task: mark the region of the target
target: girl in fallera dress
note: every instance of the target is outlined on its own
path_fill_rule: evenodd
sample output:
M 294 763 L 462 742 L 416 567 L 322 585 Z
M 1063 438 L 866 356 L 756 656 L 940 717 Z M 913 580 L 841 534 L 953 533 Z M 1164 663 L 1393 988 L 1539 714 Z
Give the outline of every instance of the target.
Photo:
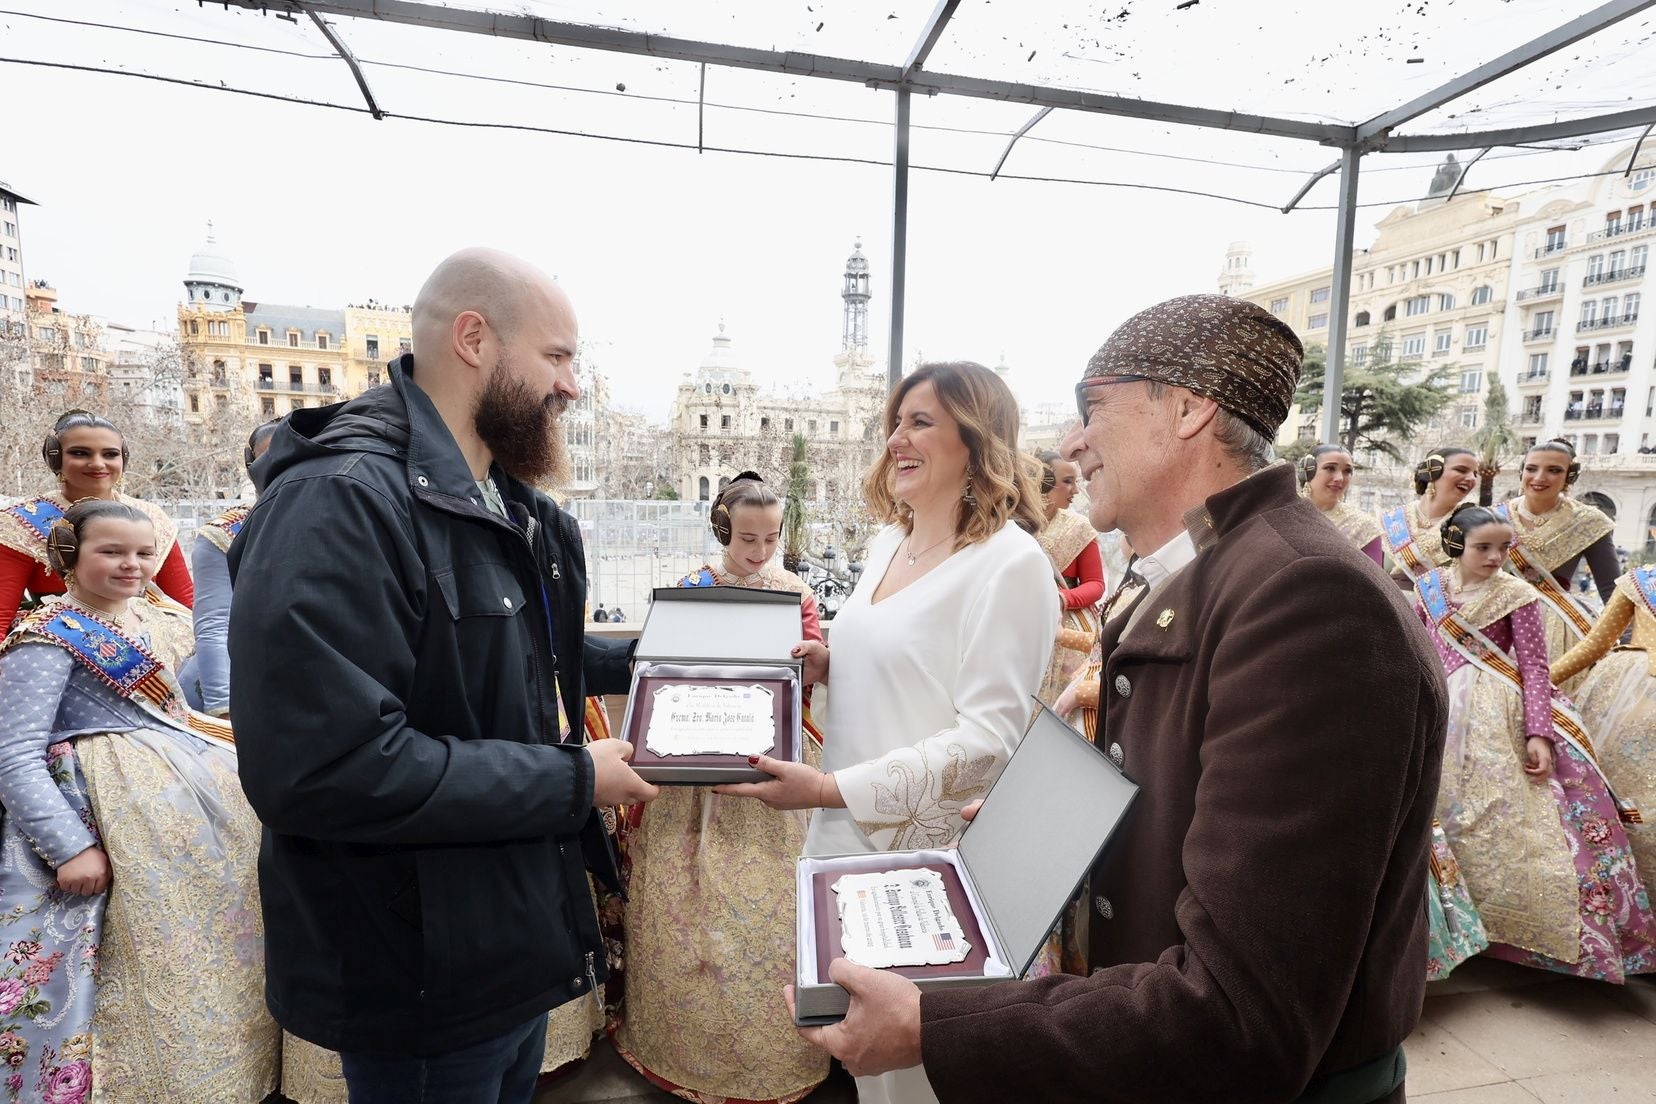
M 801 1039 L 778 999 L 783 987 L 794 979 L 796 861 L 804 846 L 808 816 L 803 809 L 780 810 L 694 786 L 671 786 L 646 808 L 633 806 L 627 851 L 631 868 L 625 917 L 626 964 L 624 1017 L 613 1041 L 624 1058 L 660 1088 L 693 1101 L 797 1101 L 828 1075 L 828 1055 Z M 710 521 L 724 554 L 681 580 L 679 586 L 739 586 L 799 594 L 802 639 L 823 641 L 816 599 L 802 579 L 774 563 L 782 526 L 783 501 L 752 472 L 744 472 L 719 493 L 710 510 Z M 813 772 L 820 761 L 820 739 L 809 714 L 808 693 L 804 717 L 805 761 Z
M 1324 444 L 1315 447 L 1300 460 L 1297 473 L 1302 492 L 1352 544 L 1379 564 L 1384 564 L 1380 525 L 1372 515 L 1347 504 L 1344 498 L 1351 485 L 1354 469 L 1352 456 L 1342 445 Z
M 1451 708 L 1436 812 L 1491 942 L 1488 954 L 1532 966 L 1618 983 L 1627 975 L 1656 969 L 1656 923 L 1620 818 L 1636 818 L 1633 808 L 1620 806 L 1595 761 L 1579 717 L 1550 684 L 1539 596 L 1528 584 L 1501 570 L 1515 538 L 1512 526 L 1489 508 L 1463 504 L 1441 525 L 1440 540 L 1453 565 L 1432 570 L 1416 579 L 1417 613 L 1432 634 L 1448 676 Z
M 1601 602 L 1608 601 L 1614 592 L 1621 565 L 1612 540 L 1613 522 L 1602 511 L 1567 494 L 1582 471 L 1573 447 L 1567 441 L 1555 440 L 1534 446 L 1526 452 L 1521 471 L 1521 494 L 1496 508 L 1497 513 L 1514 524 L 1517 539 L 1506 566 L 1540 591 L 1550 656 L 1561 657 L 1587 634 L 1596 616 L 1571 589 L 1571 581 L 1580 562 L 1585 558 Z M 1580 686 L 1580 677 L 1573 677 L 1560 686 L 1573 697 Z
M 1627 831 L 1647 896 L 1656 890 L 1656 565 L 1639 567 L 1618 579 L 1603 612 L 1588 634 L 1550 667 L 1552 683 L 1562 687 L 1588 670 L 1577 700 L 1584 725 L 1591 734 L 1599 762 L 1618 795 L 1641 810 L 1645 824 L 1629 825 Z M 1631 625 L 1630 644 L 1617 643 Z
M 142 511 L 154 525 L 159 559 L 153 580 L 160 593 L 151 595 L 157 605 L 169 605 L 187 619 L 178 642 L 184 659 L 193 652 L 187 617 L 194 600 L 192 580 L 176 538 L 176 527 L 160 508 L 119 491 L 130 455 L 119 431 L 110 421 L 83 410 L 71 410 L 60 417 L 45 438 L 41 452 L 46 467 L 60 485 L 56 491 L 30 497 L 0 510 L 0 636 L 4 635 L 28 597 L 36 600 L 65 591 L 64 581 L 50 566 L 45 543 L 52 524 L 74 503 L 88 498 L 123 502 Z
M 1065 688 L 1086 665 L 1098 634 L 1098 607 L 1104 595 L 1105 580 L 1098 536 L 1088 520 L 1070 509 L 1079 480 L 1079 468 L 1053 451 L 1040 453 L 1045 522 L 1036 538 L 1051 561 L 1062 617 L 1051 659 L 1038 696 L 1044 704 L 1054 705 Z
M 1403 589 L 1408 589 L 1416 577 L 1435 568 L 1447 566 L 1451 560 L 1441 546 L 1440 529 L 1443 521 L 1475 491 L 1478 478 L 1478 462 L 1471 450 L 1456 446 L 1444 446 L 1431 451 L 1416 467 L 1412 478 L 1417 501 L 1381 511 L 1380 522 L 1383 541 L 1391 559 L 1391 573 Z
M 140 507 L 116 500 L 88 500 L 72 506 L 51 527 L 47 544 L 52 570 L 68 588 L 21 617 L 0 647 L 0 804 L 4 805 L 4 846 L 0 848 L 0 945 L 11 949 L 0 963 L 0 1046 L 9 1067 L 3 1100 L 73 1104 L 98 1097 L 113 1101 L 184 1100 L 255 1104 L 276 1088 L 280 1034 L 263 1001 L 263 934 L 256 877 L 260 827 L 241 791 L 229 725 L 188 709 L 173 671 L 150 649 L 150 606 L 141 598 L 159 560 L 154 523 Z

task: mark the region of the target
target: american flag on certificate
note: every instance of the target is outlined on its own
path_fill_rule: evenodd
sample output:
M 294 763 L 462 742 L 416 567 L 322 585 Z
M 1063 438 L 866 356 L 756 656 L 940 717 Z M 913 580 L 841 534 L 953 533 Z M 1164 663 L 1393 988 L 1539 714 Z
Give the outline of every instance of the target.
M 946 951 L 953 952 L 955 949 L 955 941 L 952 933 L 944 932 L 932 933 L 932 939 L 936 948 L 941 951 Z

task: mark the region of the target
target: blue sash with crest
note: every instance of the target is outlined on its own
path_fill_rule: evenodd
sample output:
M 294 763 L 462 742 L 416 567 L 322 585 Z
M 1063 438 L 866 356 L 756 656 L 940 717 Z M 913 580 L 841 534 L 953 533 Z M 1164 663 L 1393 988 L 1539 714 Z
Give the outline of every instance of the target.
M 54 522 L 64 517 L 64 510 L 48 499 L 39 497 L 17 503 L 5 508 L 4 512 L 18 518 L 44 543 Z

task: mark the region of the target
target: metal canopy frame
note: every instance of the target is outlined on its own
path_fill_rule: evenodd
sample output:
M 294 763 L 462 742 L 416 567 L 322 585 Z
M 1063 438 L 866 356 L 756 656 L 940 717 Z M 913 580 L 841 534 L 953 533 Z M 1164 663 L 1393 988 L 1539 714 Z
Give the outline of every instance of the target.
M 1061 87 L 929 71 L 924 65 L 959 7 L 960 0 L 938 0 L 903 65 L 891 65 L 803 52 L 759 49 L 544 18 L 534 15 L 451 8 L 430 0 L 219 0 L 242 8 L 310 16 L 349 67 L 376 118 L 382 116 L 358 64 L 321 14 L 697 63 L 711 65 L 855 83 L 894 92 L 891 310 L 887 370 L 892 387 L 900 381 L 907 249 L 911 96 L 947 95 L 1029 104 L 1039 111 L 1012 136 L 990 175 L 997 178 L 1019 139 L 1053 110 L 1064 109 L 1304 140 L 1340 149 L 1340 159 L 1312 176 L 1282 210 L 1291 212 L 1319 180 L 1338 171 L 1340 176 L 1323 411 L 1323 439 L 1334 440 L 1343 381 L 1360 161 L 1364 154 L 1480 150 L 1455 182 L 1457 191 L 1471 165 L 1494 147 L 1567 139 L 1625 129 L 1656 127 L 1656 105 L 1543 124 L 1462 133 L 1396 133 L 1406 124 L 1656 5 L 1656 0 L 1611 0 L 1403 104 L 1356 125 L 1341 125 L 1144 100 Z

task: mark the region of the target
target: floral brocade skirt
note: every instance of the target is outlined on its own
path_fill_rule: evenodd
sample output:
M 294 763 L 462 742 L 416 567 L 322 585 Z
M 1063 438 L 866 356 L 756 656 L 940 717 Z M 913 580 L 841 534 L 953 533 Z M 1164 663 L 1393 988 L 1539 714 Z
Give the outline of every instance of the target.
M 1582 755 L 1561 739 L 1554 738 L 1555 770 L 1547 779 L 1524 775 L 1525 729 L 1521 696 L 1502 679 L 1466 664 L 1449 676 L 1450 711 L 1437 813 L 1490 941 L 1490 955 L 1527 965 L 1617 983 L 1628 973 L 1648 972 L 1656 963 L 1656 923 L 1615 806 L 1598 773 Z
M 1620 798 L 1632 800 L 1640 809 L 1645 823 L 1624 826 L 1648 897 L 1656 886 L 1656 678 L 1650 674 L 1650 654 L 1641 649 L 1617 649 L 1595 666 L 1584 685 L 1577 703 L 1602 767 Z

